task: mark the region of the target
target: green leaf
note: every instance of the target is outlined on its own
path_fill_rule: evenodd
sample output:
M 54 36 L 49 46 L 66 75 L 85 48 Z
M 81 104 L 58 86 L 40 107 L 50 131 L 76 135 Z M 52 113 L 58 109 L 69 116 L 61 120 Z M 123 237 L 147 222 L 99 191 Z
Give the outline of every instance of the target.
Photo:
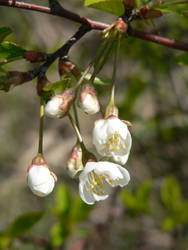
M 62 223 L 58 223 L 54 225 L 51 230 L 50 236 L 50 240 L 53 247 L 57 247 L 63 245 L 64 242 L 69 234 L 69 232 L 68 228 L 61 224 Z
M 2 42 L 11 32 L 12 34 L 12 30 L 8 27 L 1 27 L 0 30 L 0 42 Z
M 13 238 L 21 236 L 23 234 L 29 230 L 43 217 L 44 213 L 45 212 L 42 211 L 38 212 L 31 212 L 23 215 L 17 218 L 9 227 L 6 233 L 6 235 Z
M 111 79 L 95 77 L 94 82 L 93 83 L 97 85 L 109 86 L 107 85 L 111 84 Z M 85 76 L 85 80 L 88 81 L 90 80 L 91 76 L 91 74 L 89 73 Z
M 43 91 L 48 92 L 48 91 L 52 91 L 57 92 L 55 91 L 63 92 L 70 82 L 71 79 L 69 78 L 65 78 L 61 80 L 53 83 L 49 85 L 44 87 L 43 90 Z
M 122 0 L 85 0 L 84 6 L 85 5 L 86 7 L 90 7 L 98 9 L 118 16 L 123 15 L 124 11 L 124 7 L 123 2 Z
M 175 177 L 171 176 L 167 178 L 166 178 L 165 182 L 161 189 L 161 198 L 163 202 L 171 212 L 174 212 L 179 211 L 180 208 L 182 204 L 181 191 L 180 187 Z
M 162 230 L 166 232 L 170 232 L 175 228 L 177 223 L 176 222 L 172 217 L 169 217 L 165 219 L 162 223 Z
M 68 189 L 65 185 L 62 184 L 58 186 L 56 193 L 56 206 L 57 214 L 63 219 L 61 220 L 67 219 L 69 213 L 71 208 L 71 195 Z
M 73 205 L 71 211 L 71 220 L 73 224 L 76 223 L 81 222 L 87 218 L 90 211 L 91 211 L 92 207 L 92 206 L 86 204 L 79 198 L 81 197 L 78 197 L 74 200 Z
M 139 204 L 140 210 L 140 211 L 145 213 L 149 213 L 149 204 L 151 189 L 152 188 L 150 180 L 145 180 L 147 181 L 144 181 L 137 191 L 136 195 L 137 203 Z
M 19 46 L 11 42 L 9 42 L 5 41 L 0 44 L 0 58 L 7 59 L 7 60 L 10 59 L 15 59 L 22 58 L 24 56 L 25 50 Z
M 176 57 L 175 60 L 178 64 L 183 65 L 188 65 L 188 53 L 185 53 L 181 54 L 182 55 Z
M 0 233 L 0 249 L 7 249 L 8 248 L 10 243 L 11 243 L 11 241 L 10 237 L 6 236 L 6 234 L 4 233 Z

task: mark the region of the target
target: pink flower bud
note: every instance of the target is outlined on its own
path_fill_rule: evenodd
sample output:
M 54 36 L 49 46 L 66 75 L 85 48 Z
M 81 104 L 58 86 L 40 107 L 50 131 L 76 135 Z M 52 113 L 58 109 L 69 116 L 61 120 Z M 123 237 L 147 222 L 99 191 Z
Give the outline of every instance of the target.
M 70 61 L 64 59 L 60 59 L 59 62 L 59 74 L 62 75 L 69 73 L 71 73 L 73 76 L 78 77 L 80 76 L 80 74 L 79 70 L 75 64 Z
M 72 178 L 76 177 L 79 173 L 79 172 L 83 170 L 82 155 L 82 150 L 80 146 L 78 145 L 76 145 L 75 147 L 74 145 L 71 156 L 68 160 L 67 163 L 67 169 L 69 174 Z
M 27 182 L 29 187 L 34 194 L 38 196 L 42 197 L 46 196 L 52 192 L 56 181 L 57 181 L 57 178 L 55 174 L 49 170 L 48 166 L 43 157 L 42 156 L 38 156 L 33 159 L 32 164 L 28 167 L 27 174 Z
M 74 89 L 72 88 L 68 88 L 70 89 L 66 89 L 63 93 L 52 97 L 50 101 L 49 100 L 45 106 L 45 115 L 51 118 L 63 118 L 68 113 L 70 108 L 76 97 L 76 93 Z
M 90 114 L 94 114 L 100 111 L 100 105 L 98 100 L 97 93 L 94 87 L 90 84 L 86 84 L 84 85 L 83 85 L 80 92 L 79 101 L 79 105 L 80 107 L 85 113 Z

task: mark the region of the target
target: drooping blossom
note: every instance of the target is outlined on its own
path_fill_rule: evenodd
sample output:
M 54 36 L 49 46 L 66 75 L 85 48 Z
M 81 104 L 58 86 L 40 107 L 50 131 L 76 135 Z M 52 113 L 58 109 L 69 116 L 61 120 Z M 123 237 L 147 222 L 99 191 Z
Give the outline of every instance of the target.
M 129 183 L 130 177 L 129 172 L 124 168 L 117 164 L 110 162 L 104 161 L 100 161 L 102 162 L 87 162 L 84 169 L 80 175 L 79 178 L 79 192 L 81 197 L 84 202 L 90 205 L 91 205 L 98 201 L 107 199 L 112 189 L 112 188 L 118 186 L 123 187 Z

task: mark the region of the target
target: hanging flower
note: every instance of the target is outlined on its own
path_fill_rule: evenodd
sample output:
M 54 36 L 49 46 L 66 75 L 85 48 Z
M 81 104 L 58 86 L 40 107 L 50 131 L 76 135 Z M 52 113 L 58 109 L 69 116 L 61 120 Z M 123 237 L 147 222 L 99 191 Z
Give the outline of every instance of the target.
M 94 87 L 90 84 L 87 84 L 83 85 L 80 92 L 79 101 L 79 105 L 82 110 L 87 114 L 89 114 L 91 115 L 96 113 L 100 111 L 100 105 L 98 100 L 97 93 Z
M 77 145 L 76 144 L 73 148 L 72 153 L 70 157 L 67 162 L 67 168 L 69 175 L 73 178 L 77 176 L 79 172 L 83 170 L 82 155 L 82 151 L 81 146 Z
M 74 89 L 72 88 L 68 88 L 70 89 L 67 89 L 61 94 L 56 95 L 51 98 L 51 100 L 49 100 L 45 106 L 45 112 L 46 116 L 51 117 L 49 118 L 54 118 L 58 119 L 59 118 L 63 118 L 69 111 L 70 107 L 74 101 L 76 97 L 76 93 Z
M 97 120 L 95 123 L 93 131 L 93 144 L 95 145 L 97 152 L 101 155 L 106 157 L 110 157 L 116 162 L 121 164 L 125 164 L 127 162 L 132 142 L 131 135 L 126 124 L 118 118 L 114 116 L 111 116 L 110 118 Z
M 28 167 L 27 180 L 28 185 L 32 192 L 36 195 L 42 197 L 46 196 L 52 192 L 55 184 L 55 181 L 57 181 L 57 178 L 55 174 L 49 170 L 48 166 L 42 156 L 37 156 L 32 162 L 32 164 Z
M 80 182 L 79 183 L 79 192 L 81 197 L 84 202 L 91 205 L 95 203 L 96 201 L 105 200 L 109 195 L 112 187 L 118 186 L 122 187 L 128 184 L 130 179 L 130 176 L 127 170 L 119 165 L 114 163 L 105 161 L 104 162 L 100 161 L 102 162 L 87 162 L 83 171 L 80 175 L 79 178 Z

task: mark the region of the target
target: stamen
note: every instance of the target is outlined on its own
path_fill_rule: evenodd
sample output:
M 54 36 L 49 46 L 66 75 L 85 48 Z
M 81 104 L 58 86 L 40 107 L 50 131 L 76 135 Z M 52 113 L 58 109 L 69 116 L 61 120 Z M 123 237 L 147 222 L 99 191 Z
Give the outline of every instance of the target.
M 122 145 L 122 149 L 125 149 L 126 147 L 123 143 Z
M 119 180 L 119 178 L 116 178 L 117 183 Z
M 90 189 L 87 189 L 88 194 L 90 191 Z
M 114 187 L 116 185 L 112 184 L 111 183 L 111 187 Z

